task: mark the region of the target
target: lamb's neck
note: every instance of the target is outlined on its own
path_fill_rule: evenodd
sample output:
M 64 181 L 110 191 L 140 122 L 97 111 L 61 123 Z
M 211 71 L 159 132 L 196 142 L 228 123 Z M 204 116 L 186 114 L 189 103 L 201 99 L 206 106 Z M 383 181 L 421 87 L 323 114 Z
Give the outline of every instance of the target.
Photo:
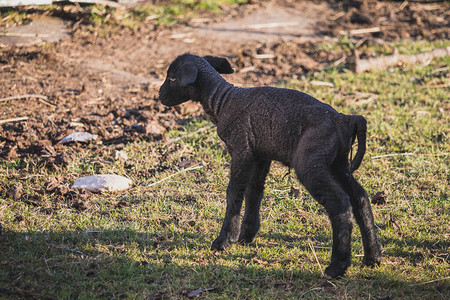
M 234 88 L 234 86 L 223 79 L 221 80 L 217 80 L 205 86 L 206 87 L 202 91 L 199 101 L 202 105 L 205 111 L 211 118 L 213 123 L 217 123 L 218 118 L 221 112 L 222 107 L 228 99 L 228 95 Z

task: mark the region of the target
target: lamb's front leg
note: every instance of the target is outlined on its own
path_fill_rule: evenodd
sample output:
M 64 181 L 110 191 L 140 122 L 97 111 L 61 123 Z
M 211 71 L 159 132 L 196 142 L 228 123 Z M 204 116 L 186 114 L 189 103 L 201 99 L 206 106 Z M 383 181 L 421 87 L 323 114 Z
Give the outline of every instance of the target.
M 253 168 L 254 161 L 249 158 L 243 158 L 239 157 L 235 158 L 232 157 L 230 175 L 230 180 L 227 188 L 226 195 L 227 204 L 225 216 L 219 236 L 213 241 L 211 249 L 224 250 L 230 247 L 232 243 L 237 242 L 240 231 L 240 212 L 242 205 L 244 193 L 249 181 L 250 173 Z
M 260 205 L 263 197 L 265 180 L 270 168 L 271 161 L 257 161 L 253 166 L 249 181 L 244 195 L 245 197 L 245 213 L 243 218 L 238 243 L 251 243 L 256 235 L 260 228 Z

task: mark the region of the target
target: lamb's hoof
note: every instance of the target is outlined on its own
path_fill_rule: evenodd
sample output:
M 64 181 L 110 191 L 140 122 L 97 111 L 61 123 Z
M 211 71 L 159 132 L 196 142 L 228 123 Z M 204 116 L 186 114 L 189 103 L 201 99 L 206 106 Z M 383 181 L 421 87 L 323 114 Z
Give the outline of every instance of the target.
M 362 263 L 366 266 L 372 267 L 377 266 L 379 266 L 381 262 L 382 255 L 381 254 L 378 256 L 372 257 L 367 257 L 365 256 Z
M 381 246 L 378 245 L 376 250 L 374 251 L 369 255 L 364 254 L 363 263 L 365 265 L 371 267 L 380 265 L 382 257 L 382 253 Z
M 211 250 L 215 250 L 222 251 L 228 249 L 231 245 L 231 243 L 227 240 L 225 240 L 223 239 L 219 237 L 212 243 Z
M 249 244 L 253 242 L 255 235 L 240 235 L 238 239 L 238 243 L 242 245 Z
M 243 245 L 247 245 L 253 242 L 253 239 L 238 239 L 238 244 Z
M 326 268 L 324 274 L 324 278 L 329 280 L 332 279 L 339 278 L 343 276 L 350 264 L 351 263 L 332 263 Z

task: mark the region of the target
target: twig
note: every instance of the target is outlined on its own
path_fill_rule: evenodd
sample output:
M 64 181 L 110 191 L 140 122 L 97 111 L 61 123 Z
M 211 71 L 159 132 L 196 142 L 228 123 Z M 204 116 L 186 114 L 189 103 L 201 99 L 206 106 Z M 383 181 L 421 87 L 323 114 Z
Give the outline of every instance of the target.
M 245 73 L 253 71 L 256 69 L 256 66 L 251 66 L 243 68 L 238 71 L 240 73 Z
M 315 86 L 323 86 L 332 87 L 330 88 L 334 87 L 334 84 L 329 82 L 319 81 L 314 80 L 309 83 Z
M 48 97 L 46 96 L 34 94 L 24 94 L 26 95 L 21 95 L 8 97 L 4 98 L 0 98 L 0 102 L 4 102 L 6 101 L 22 99 L 29 98 L 36 98 L 46 100 L 48 100 Z
M 450 153 L 444 152 L 446 153 L 434 154 L 430 154 L 422 153 L 424 154 L 410 153 L 396 153 L 381 155 L 371 157 L 371 159 L 376 159 L 386 157 L 403 156 L 408 156 L 412 155 L 419 156 L 446 156 Z
M 46 264 L 47 268 L 47 273 L 51 276 L 53 276 L 53 274 L 50 269 L 48 263 L 47 259 L 46 258 L 44 254 L 44 260 Z
M 18 13 L 17 11 L 12 14 L 9 14 L 11 15 L 5 17 L 0 20 L 0 24 L 4 22 L 6 22 L 15 17 Z
M 382 28 L 378 27 L 363 28 L 359 29 L 354 29 L 349 31 L 349 35 L 357 35 L 369 33 L 374 33 L 382 31 Z
M 100 4 L 106 6 L 108 6 L 114 8 L 123 8 L 125 7 L 121 4 L 113 1 L 103 0 L 55 0 L 52 2 L 69 2 L 73 3 L 90 4 Z
M 51 103 L 43 99 L 39 98 L 39 100 L 38 98 L 39 102 L 41 102 L 51 107 L 57 107 L 57 105 Z
M 2 124 L 10 122 L 14 122 L 23 121 L 28 119 L 28 117 L 20 117 L 18 118 L 14 118 L 10 119 L 0 120 L 0 124 Z
M 448 83 L 446 83 L 434 85 L 428 85 L 420 86 L 421 89 L 428 88 L 443 88 L 450 87 L 450 82 Z
M 165 181 L 173 177 L 182 173 L 198 169 L 203 168 L 203 166 L 201 165 L 195 165 L 197 166 L 193 166 L 193 167 L 181 170 L 169 176 L 151 184 L 147 185 L 147 187 L 150 187 L 156 185 Z
M 356 73 L 361 73 L 367 70 L 372 69 L 382 69 L 399 64 L 412 64 L 421 63 L 427 65 L 435 58 L 450 56 L 450 46 L 445 48 L 436 48 L 429 52 L 425 52 L 417 54 L 409 55 L 402 55 L 398 54 L 398 49 L 395 47 L 393 55 L 384 56 L 380 57 L 365 59 L 359 59 L 358 51 L 354 50 L 354 56 L 351 67 Z
M 331 247 L 317 246 L 313 245 L 314 248 L 319 249 L 324 249 L 329 250 L 333 248 Z
M 251 29 L 257 29 L 272 28 L 290 26 L 297 26 L 301 23 L 297 21 L 292 21 L 294 22 L 277 22 L 269 23 L 257 24 L 253 24 L 246 26 L 246 28 Z
M 17 33 L 9 32 L 0 32 L 0 36 L 20 37 L 30 38 L 35 37 L 42 38 L 46 38 L 50 36 L 49 34 L 28 33 L 23 33 L 15 32 Z
M 411 286 L 416 286 L 423 285 L 435 282 L 446 280 L 450 279 L 450 275 L 449 277 L 446 277 L 433 280 L 425 282 L 413 284 L 409 285 Z
M 48 99 L 48 97 L 46 96 L 34 94 L 27 94 L 23 95 L 13 96 L 10 97 L 2 98 L 1 97 L 0 102 L 4 102 L 14 100 L 24 99 L 29 98 L 36 98 L 41 102 L 47 105 L 52 107 L 56 107 L 56 105 L 51 103 L 47 101 Z
M 381 155 L 371 157 L 371 159 L 376 159 L 386 157 L 403 156 L 407 156 L 414 155 L 414 153 L 393 153 L 389 154 Z
M 398 11 L 402 11 L 409 3 L 409 1 L 404 1 L 400 6 L 398 10 Z
M 324 275 L 324 270 L 323 272 L 322 267 L 317 257 L 314 247 L 310 241 L 308 241 L 309 246 L 311 250 L 312 251 L 315 258 L 318 264 L 322 274 L 323 277 Z
M 341 11 L 339 12 L 333 16 L 329 17 L 326 18 L 331 21 L 335 21 L 341 17 L 345 15 L 345 12 L 343 11 Z
M 276 56 L 273 54 L 256 54 L 254 57 L 257 59 L 268 59 L 273 58 Z
M 182 139 L 190 137 L 195 135 L 200 132 L 205 131 L 214 127 L 216 126 L 214 125 L 210 125 L 201 128 L 191 133 L 178 137 L 166 140 L 170 143 L 172 142 L 176 142 Z
M 60 249 L 67 251 L 73 252 L 79 254 L 84 258 L 88 256 L 83 252 L 80 251 L 76 249 L 72 249 L 67 247 L 61 246 L 56 245 L 52 243 L 45 243 L 49 246 Z
M 347 56 L 345 54 L 344 56 L 337 60 L 332 63 L 333 66 L 336 67 L 346 60 Z

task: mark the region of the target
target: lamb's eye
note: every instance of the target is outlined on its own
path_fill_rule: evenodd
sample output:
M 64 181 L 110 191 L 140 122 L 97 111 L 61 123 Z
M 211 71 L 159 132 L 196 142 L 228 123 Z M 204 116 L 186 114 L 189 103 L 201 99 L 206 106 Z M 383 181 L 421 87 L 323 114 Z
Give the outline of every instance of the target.
M 176 78 L 170 78 L 168 79 L 172 82 L 175 82 L 176 80 Z

